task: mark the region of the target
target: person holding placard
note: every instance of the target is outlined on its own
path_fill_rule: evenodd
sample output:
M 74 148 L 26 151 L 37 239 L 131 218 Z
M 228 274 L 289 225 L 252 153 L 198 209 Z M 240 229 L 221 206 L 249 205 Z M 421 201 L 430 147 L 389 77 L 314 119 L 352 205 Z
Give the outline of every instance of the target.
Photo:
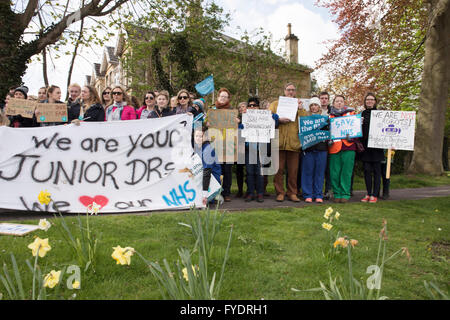
M 323 141 L 310 147 L 303 151 L 302 168 L 302 175 L 301 186 L 305 202 L 310 203 L 314 200 L 318 203 L 323 203 L 323 193 L 322 193 L 324 181 L 325 169 L 326 169 L 328 145 L 326 141 Z M 319 98 L 313 96 L 310 100 L 309 108 L 310 110 L 310 115 L 322 115 L 321 107 Z M 329 130 L 328 125 L 320 130 Z
M 112 89 L 111 94 L 112 100 L 106 111 L 105 117 L 105 121 L 136 120 L 136 114 L 135 110 L 131 105 L 129 96 L 126 93 L 121 86 L 116 86 Z
M 331 184 L 334 196 L 334 203 L 347 203 L 351 196 L 351 179 L 354 165 L 356 148 L 354 139 L 347 138 L 347 139 L 330 140 L 328 149 L 330 156 L 330 174 Z M 341 95 L 336 95 L 333 101 L 333 105 L 330 111 L 330 118 L 349 116 L 350 115 L 355 115 L 355 110 L 349 107 L 345 106 L 345 98 Z
M 38 95 L 37 100 L 40 102 L 46 100 L 47 96 L 47 87 L 41 87 L 38 91 Z
M 218 163 L 217 157 L 214 148 L 204 136 L 207 128 L 204 126 L 202 127 L 196 127 L 193 134 L 194 136 L 194 151 L 201 157 L 203 166 L 203 204 L 206 205 L 207 204 L 208 192 L 210 186 L 211 176 L 214 177 L 220 184 L 221 167 Z
M 95 88 L 91 86 L 84 86 L 81 91 L 80 102 L 72 104 L 68 110 L 68 114 L 69 122 L 78 121 L 100 122 L 105 121 L 105 111 L 103 107 L 99 96 Z
M 274 178 L 274 183 L 277 196 L 276 197 L 276 201 L 280 202 L 284 201 L 286 194 L 290 201 L 296 202 L 300 202 L 300 200 L 297 196 L 297 179 L 301 144 L 298 136 L 299 130 L 298 117 L 307 115 L 302 106 L 302 102 L 298 99 L 295 121 L 292 121 L 285 117 L 279 117 L 279 168 Z M 285 85 L 284 93 L 286 97 L 295 98 L 296 94 L 296 87 L 292 82 Z M 273 114 L 277 114 L 279 101 L 274 101 L 269 108 Z M 285 191 L 283 182 L 285 170 L 287 170 L 287 191 Z
M 369 93 L 365 96 L 364 103 L 365 110 L 362 113 L 362 126 L 363 136 L 361 140 L 365 150 L 361 153 L 360 158 L 363 163 L 364 175 L 367 193 L 365 197 L 360 201 L 363 202 L 376 203 L 380 191 L 381 175 L 381 163 L 384 159 L 383 149 L 373 148 L 368 148 L 369 131 L 372 111 L 377 109 L 377 99 L 373 93 Z
M 169 101 L 169 93 L 165 90 L 161 90 L 163 91 L 159 91 L 156 95 L 156 105 L 153 111 L 150 113 L 149 118 L 160 118 L 168 116 L 171 116 L 175 114 L 175 111 L 171 109 L 168 105 Z
M 41 103 L 46 104 L 64 104 L 64 102 L 60 101 L 61 97 L 61 88 L 55 85 L 51 85 L 47 90 L 47 99 L 41 102 Z M 33 119 L 36 124 L 37 122 L 37 126 L 43 127 L 59 125 L 65 124 L 65 122 L 41 122 L 39 123 L 37 119 L 41 117 L 42 114 L 38 107 L 37 107 L 35 111 L 35 116 Z
M 10 126 L 15 128 L 24 127 L 34 127 L 36 126 L 36 122 L 31 118 L 26 118 L 19 114 L 20 115 L 9 116 Z M 24 86 L 20 86 L 15 89 L 13 98 L 16 99 L 27 100 L 28 98 L 28 87 Z

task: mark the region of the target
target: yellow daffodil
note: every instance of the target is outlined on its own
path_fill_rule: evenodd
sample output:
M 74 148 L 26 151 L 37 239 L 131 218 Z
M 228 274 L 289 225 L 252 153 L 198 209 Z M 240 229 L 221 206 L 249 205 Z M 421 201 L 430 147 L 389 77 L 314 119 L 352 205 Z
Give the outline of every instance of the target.
M 40 219 L 40 220 L 38 225 L 40 229 L 46 231 L 51 227 L 51 223 L 49 222 L 45 219 Z
M 128 247 L 123 248 L 119 246 L 115 247 L 113 247 L 114 251 L 112 254 L 112 258 L 116 260 L 117 264 L 126 265 L 130 265 L 131 261 L 131 257 L 134 253 L 135 252 L 134 248 Z
M 353 249 L 358 243 L 358 241 L 354 239 L 352 239 L 351 238 L 350 243 L 352 246 Z
M 335 220 L 336 218 L 338 220 L 340 216 L 340 213 L 338 212 L 336 212 L 335 216 Z
M 44 281 L 44 287 L 54 288 L 59 282 L 61 271 L 58 271 L 52 270 L 50 273 L 45 276 Z
M 87 207 L 88 211 L 88 212 L 90 215 L 94 215 L 95 214 L 96 216 L 101 208 L 101 206 L 97 204 L 94 201 L 92 204 Z
M 332 229 L 330 228 L 334 227 L 330 224 L 328 223 L 323 223 L 322 226 L 322 228 L 326 229 L 328 231 Z
M 187 281 L 189 281 L 188 276 L 187 268 L 184 268 L 182 271 L 184 279 Z M 196 272 L 194 266 L 191 266 L 194 276 L 196 276 Z
M 332 214 L 333 210 L 330 206 L 328 209 L 326 209 L 324 216 L 324 218 L 329 219 L 330 215 Z
M 37 255 L 35 254 L 39 254 L 39 257 L 43 257 L 45 256 L 47 252 L 51 250 L 51 247 L 48 243 L 48 238 L 45 239 L 41 239 L 38 237 L 37 236 L 33 243 L 29 244 L 28 247 L 28 248 L 32 250 L 32 255 L 35 256 Z M 39 253 L 38 251 L 39 249 Z
M 38 201 L 42 204 L 48 205 L 51 201 L 51 194 L 45 190 L 43 191 L 41 191 L 38 196 Z
M 346 248 L 348 245 L 349 241 L 344 238 L 345 237 L 341 237 L 337 239 L 334 244 L 334 248 L 335 248 L 339 245 L 343 247 L 344 248 Z
M 75 289 L 80 289 L 80 282 L 78 281 L 74 281 L 72 284 L 72 288 Z

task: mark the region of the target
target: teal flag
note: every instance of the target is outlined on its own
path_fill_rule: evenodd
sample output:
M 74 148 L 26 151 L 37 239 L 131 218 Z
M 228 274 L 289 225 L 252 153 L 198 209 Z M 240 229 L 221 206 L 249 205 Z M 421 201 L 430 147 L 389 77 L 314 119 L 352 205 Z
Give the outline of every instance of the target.
M 196 85 L 195 88 L 200 95 L 205 96 L 213 92 L 214 92 L 214 80 L 212 75 Z

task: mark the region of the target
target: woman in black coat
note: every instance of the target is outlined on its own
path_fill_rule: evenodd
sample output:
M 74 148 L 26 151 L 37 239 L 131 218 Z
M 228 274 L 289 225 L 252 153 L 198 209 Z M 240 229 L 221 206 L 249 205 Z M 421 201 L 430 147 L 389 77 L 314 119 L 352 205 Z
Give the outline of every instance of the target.
M 81 91 L 81 103 L 75 103 L 70 106 L 68 113 L 69 122 L 78 121 L 98 122 L 105 121 L 105 111 L 101 103 L 101 101 L 96 89 L 91 86 L 84 86 Z
M 369 131 L 371 118 L 371 113 L 373 110 L 377 110 L 377 99 L 373 93 L 369 93 L 365 96 L 364 103 L 365 110 L 362 113 L 362 117 L 363 121 L 362 125 L 363 137 L 360 139 L 364 147 L 364 150 L 360 158 L 363 163 L 364 175 L 367 192 L 366 196 L 360 201 L 365 202 L 376 203 L 380 188 L 381 178 L 381 163 L 384 159 L 384 154 L 382 149 L 372 148 L 368 148 Z

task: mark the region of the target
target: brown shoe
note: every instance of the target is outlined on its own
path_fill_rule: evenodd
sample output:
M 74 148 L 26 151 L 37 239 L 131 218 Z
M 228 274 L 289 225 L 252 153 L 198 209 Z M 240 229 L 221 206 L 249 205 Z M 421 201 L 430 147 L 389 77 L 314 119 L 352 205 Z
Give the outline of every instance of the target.
M 298 195 L 291 195 L 290 197 L 289 195 L 289 200 L 295 202 L 300 202 L 300 199 L 296 196 Z
M 341 203 L 341 200 L 343 199 L 339 198 L 334 198 L 333 201 L 335 203 Z
M 276 201 L 279 202 L 283 202 L 285 200 L 285 196 L 282 194 L 278 194 L 276 198 Z
M 348 201 L 348 199 L 342 198 L 341 201 L 341 203 L 347 203 Z
M 229 196 L 225 196 L 224 199 L 225 202 L 231 202 L 231 197 Z

